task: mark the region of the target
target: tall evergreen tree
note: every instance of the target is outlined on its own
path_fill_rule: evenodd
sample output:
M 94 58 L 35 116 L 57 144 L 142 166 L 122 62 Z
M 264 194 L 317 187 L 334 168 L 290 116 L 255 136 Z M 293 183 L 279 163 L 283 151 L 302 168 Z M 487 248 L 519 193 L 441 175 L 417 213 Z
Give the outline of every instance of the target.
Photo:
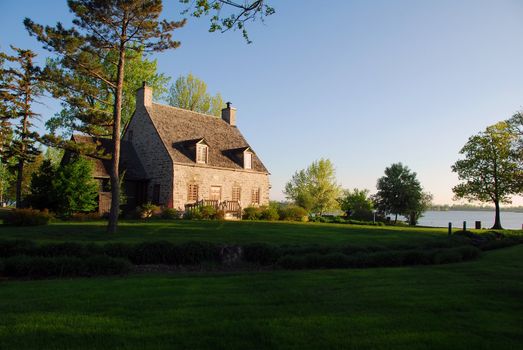
M 58 55 L 59 61 L 58 67 L 48 66 L 46 72 L 49 79 L 55 84 L 61 86 L 63 95 L 68 96 L 67 91 L 83 92 L 97 103 L 113 106 L 110 126 L 112 142 L 110 175 L 112 198 L 108 227 L 108 232 L 116 232 L 120 205 L 119 167 L 122 112 L 126 60 L 131 51 L 157 52 L 177 48 L 181 43 L 172 39 L 172 31 L 183 26 L 185 21 L 175 21 L 159 20 L 162 9 L 162 0 L 68 0 L 68 5 L 74 17 L 72 29 L 65 29 L 60 22 L 54 27 L 43 27 L 26 18 L 24 23 L 30 34 L 35 35 L 45 48 Z M 106 120 L 106 111 L 102 108 L 91 108 L 82 101 L 72 98 L 70 101 L 72 106 L 78 107 L 79 112 L 88 112 L 101 121 Z M 89 80 L 94 80 L 112 93 L 106 99 L 100 100 Z M 101 67 L 101 59 L 111 63 L 114 69 L 108 72 Z M 74 72 L 74 76 L 70 76 L 69 72 Z
M 42 83 L 40 77 L 40 69 L 33 64 L 36 54 L 31 51 L 10 46 L 17 56 L 11 56 L 4 53 L 0 53 L 2 60 L 9 62 L 9 66 L 2 66 L 0 73 L 2 77 L 1 102 L 2 106 L 2 137 L 1 154 L 3 163 L 14 162 L 16 169 L 16 204 L 17 208 L 23 207 L 22 184 L 24 177 L 24 167 L 29 163 L 34 162 L 36 156 L 40 153 L 35 144 L 38 137 L 37 133 L 30 130 L 37 115 L 32 108 L 33 103 L 43 92 Z M 7 143 L 7 130 L 9 121 L 15 126 L 13 138 Z

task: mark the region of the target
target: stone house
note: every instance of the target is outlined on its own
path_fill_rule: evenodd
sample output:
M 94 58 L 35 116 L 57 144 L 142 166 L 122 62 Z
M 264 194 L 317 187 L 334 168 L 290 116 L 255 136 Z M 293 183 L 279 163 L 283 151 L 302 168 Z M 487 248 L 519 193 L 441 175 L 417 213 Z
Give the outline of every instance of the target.
M 243 207 L 266 205 L 269 201 L 269 172 L 236 126 L 236 111 L 228 102 L 220 118 L 174 107 L 159 104 L 152 102 L 152 89 L 145 85 L 137 91 L 135 111 L 122 136 L 121 159 L 121 167 L 125 172 L 125 189 L 128 207 L 138 206 L 146 202 L 181 210 L 203 205 L 211 205 L 224 210 L 231 216 L 239 216 Z

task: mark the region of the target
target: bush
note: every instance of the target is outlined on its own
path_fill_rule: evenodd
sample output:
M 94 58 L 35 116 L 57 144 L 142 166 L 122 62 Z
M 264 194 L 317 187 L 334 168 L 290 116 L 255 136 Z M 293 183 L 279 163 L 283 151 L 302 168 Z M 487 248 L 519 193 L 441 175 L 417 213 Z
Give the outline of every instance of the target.
M 58 243 L 46 244 L 39 247 L 32 253 L 28 255 L 33 255 L 45 257 L 50 257 L 67 256 L 83 258 L 104 253 L 103 252 L 103 248 L 94 244 L 84 244 L 73 242 L 66 242 L 62 243 Z
M 242 218 L 245 220 L 259 220 L 261 217 L 261 209 L 258 207 L 248 207 L 243 209 L 243 213 Z
M 47 225 L 52 217 L 48 210 L 39 211 L 39 210 L 28 208 L 26 209 L 15 209 L 9 212 L 4 219 L 4 224 L 9 225 L 22 226 L 26 226 Z
M 139 207 L 137 212 L 140 219 L 148 219 L 154 216 L 156 216 L 160 214 L 160 207 L 149 202 L 144 204 L 140 207 Z
M 131 245 L 123 243 L 108 243 L 103 246 L 103 253 L 109 257 L 129 259 L 131 255 L 133 252 L 133 248 Z
M 174 254 L 174 248 L 173 244 L 167 241 L 157 241 L 155 242 L 145 242 L 135 245 L 131 252 L 129 256 L 130 261 L 135 264 L 141 265 L 142 264 L 167 264 L 172 263 Z
M 92 276 L 122 274 L 127 273 L 130 269 L 130 265 L 128 261 L 122 259 L 118 259 L 102 256 L 93 256 L 86 259 L 81 259 L 77 257 L 55 257 L 51 258 L 47 257 L 16 256 L 5 259 L 4 263 L 4 275 L 10 277 L 36 278 L 57 277 Z
M 181 219 L 183 216 L 183 211 L 178 210 L 173 208 L 163 207 L 161 209 L 160 217 L 163 219 L 172 220 Z
M 99 214 L 101 213 L 96 212 L 92 212 L 90 213 L 73 213 L 69 218 L 69 220 L 74 221 L 84 222 L 89 221 L 97 221 L 102 219 L 102 215 Z
M 277 221 L 279 218 L 278 210 L 274 207 L 269 207 L 271 206 L 267 207 L 263 207 L 261 208 L 260 219 L 264 220 L 273 221 Z
M 108 257 L 108 256 L 99 255 L 90 257 L 85 260 L 85 274 L 88 276 L 116 275 L 126 274 L 131 270 L 131 266 L 128 260 L 117 258 Z
M 224 220 L 225 218 L 225 211 L 223 210 L 217 210 L 213 218 L 213 219 L 218 220 Z
M 36 245 L 34 242 L 27 240 L 6 240 L 4 241 L 0 241 L 0 258 L 5 258 L 18 255 L 27 255 L 31 254 L 36 249 Z
M 280 220 L 293 221 L 307 221 L 308 219 L 308 215 L 307 211 L 303 208 L 298 206 L 293 205 L 289 205 L 284 207 L 280 208 L 278 213 L 280 217 Z
M 481 254 L 481 250 L 475 247 L 471 246 L 460 246 L 462 247 L 454 248 L 461 254 L 463 262 L 464 261 L 473 260 L 479 258 Z
M 196 208 L 195 209 L 186 211 L 184 214 L 183 218 L 187 220 L 201 220 L 203 217 L 201 212 L 200 209 Z
M 403 252 L 403 263 L 406 265 L 428 265 L 432 263 L 431 255 L 430 252 L 428 252 L 420 250 L 410 250 Z
M 457 249 L 444 249 L 446 250 L 441 250 L 436 252 L 433 256 L 432 262 L 435 264 L 440 264 L 453 263 L 462 261 L 462 256 L 461 252 Z
M 174 247 L 174 253 L 169 263 L 173 263 L 183 265 L 195 265 L 200 264 L 205 261 L 219 261 L 219 248 L 215 245 L 211 243 L 203 242 L 188 242 L 181 245 Z
M 270 265 L 274 264 L 281 255 L 281 250 L 277 247 L 272 245 L 261 243 L 252 243 L 254 244 L 249 244 L 243 247 L 244 253 L 244 260 L 248 262 L 257 264 L 262 265 Z
M 215 217 L 217 210 L 212 206 L 204 206 L 200 208 L 201 218 L 207 220 L 212 219 Z

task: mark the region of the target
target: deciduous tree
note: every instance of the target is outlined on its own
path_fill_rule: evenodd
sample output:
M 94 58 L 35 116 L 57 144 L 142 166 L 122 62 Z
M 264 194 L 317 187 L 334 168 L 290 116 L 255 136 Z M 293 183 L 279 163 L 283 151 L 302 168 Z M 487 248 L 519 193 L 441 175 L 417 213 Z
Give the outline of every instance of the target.
M 194 111 L 201 113 L 213 115 L 218 117 L 221 116 L 221 110 L 225 107 L 220 92 L 213 96 L 207 92 L 207 86 L 205 82 L 189 73 L 187 77 L 180 76 L 170 88 L 168 94 L 164 97 L 169 105 Z
M 517 137 L 506 122 L 500 122 L 475 135 L 470 137 L 459 153 L 465 157 L 457 161 L 452 167 L 452 171 L 457 173 L 460 183 L 453 188 L 456 197 L 483 202 L 492 202 L 495 206 L 495 220 L 492 229 L 502 229 L 500 214 L 500 203 L 511 203 L 511 195 L 523 192 L 523 168 L 518 153 L 514 151 L 513 145 L 517 141 Z
M 360 190 L 356 188 L 353 190 L 346 190 L 343 192 L 343 196 L 338 199 L 340 205 L 340 209 L 346 212 L 347 216 L 354 219 L 359 220 L 370 220 L 373 216 L 372 211 L 374 207 L 372 200 L 369 195 L 370 191 L 367 189 Z
M 129 51 L 159 52 L 179 47 L 180 43 L 172 39 L 172 31 L 184 25 L 185 21 L 173 21 L 161 20 L 162 0 L 69 0 L 68 5 L 74 17 L 72 29 L 66 29 L 60 22 L 54 27 L 43 27 L 26 18 L 24 23 L 30 34 L 35 35 L 45 48 L 58 55 L 59 63 L 58 69 L 49 68 L 48 75 L 55 84 L 62 86 L 63 91 L 69 90 L 85 92 L 85 95 L 103 105 L 112 104 L 111 135 L 112 141 L 110 174 L 112 198 L 108 227 L 108 232 L 116 232 L 119 212 L 120 185 L 119 176 L 120 144 L 125 68 Z M 89 80 L 95 80 L 112 94 L 105 100 L 99 100 L 98 95 L 91 87 Z M 72 98 L 71 105 L 80 107 L 80 112 L 87 110 L 92 114 L 95 110 L 86 107 L 84 102 Z M 108 73 L 100 64 L 104 60 L 111 63 L 114 69 Z M 102 120 L 107 117 L 101 107 L 99 113 L 95 114 Z M 75 76 L 71 76 L 68 72 L 74 72 Z M 80 76 L 85 79 L 77 79 L 76 76 Z
M 377 192 L 374 198 L 376 208 L 381 212 L 385 214 L 394 214 L 396 223 L 398 215 L 410 217 L 413 212 L 417 212 L 423 207 L 419 204 L 423 202 L 423 191 L 420 183 L 417 178 L 417 174 L 401 163 L 395 163 L 385 169 L 385 175 L 377 180 Z
M 292 178 L 285 186 L 285 193 L 288 199 L 292 200 L 297 204 L 320 215 L 329 210 L 338 209 L 338 204 L 337 199 L 341 193 L 341 189 L 336 180 L 334 167 L 330 160 L 323 158 L 314 162 L 308 167 L 295 173 Z
M 265 17 L 269 16 L 275 13 L 275 9 L 269 5 L 267 0 L 252 0 L 244 1 L 220 0 L 180 0 L 181 3 L 188 4 L 188 7 L 181 13 L 187 13 L 194 17 L 199 17 L 211 15 L 209 32 L 225 32 L 232 29 L 237 29 L 241 31 L 243 36 L 248 43 L 251 43 L 246 26 L 247 23 L 258 19 L 263 22 Z

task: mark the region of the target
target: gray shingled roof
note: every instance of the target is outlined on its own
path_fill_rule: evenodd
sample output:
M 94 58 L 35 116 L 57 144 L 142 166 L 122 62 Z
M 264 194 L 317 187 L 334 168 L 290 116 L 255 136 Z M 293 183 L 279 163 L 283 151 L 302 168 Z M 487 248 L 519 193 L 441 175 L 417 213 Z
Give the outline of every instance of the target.
M 208 165 L 213 166 L 234 169 L 243 169 L 243 164 L 240 157 L 239 150 L 245 150 L 249 145 L 237 128 L 230 125 L 220 118 L 174 107 L 157 104 L 153 103 L 151 107 L 146 107 L 148 113 L 161 138 L 174 162 L 180 163 L 195 164 L 194 144 L 203 138 L 209 147 Z M 253 171 L 268 173 L 267 169 L 253 151 L 252 166 Z
M 121 143 L 120 171 L 125 171 L 125 179 L 130 180 L 143 180 L 147 178 L 146 172 L 141 163 L 134 148 L 130 142 L 122 140 Z M 111 140 L 106 138 L 97 138 L 85 135 L 73 135 L 72 139 L 77 143 L 89 143 L 96 144 L 98 150 L 102 150 L 106 154 L 110 154 L 112 147 Z M 110 173 L 111 165 L 111 161 L 108 159 L 101 159 L 89 157 L 92 161 L 94 165 L 93 174 L 94 178 L 108 178 Z

